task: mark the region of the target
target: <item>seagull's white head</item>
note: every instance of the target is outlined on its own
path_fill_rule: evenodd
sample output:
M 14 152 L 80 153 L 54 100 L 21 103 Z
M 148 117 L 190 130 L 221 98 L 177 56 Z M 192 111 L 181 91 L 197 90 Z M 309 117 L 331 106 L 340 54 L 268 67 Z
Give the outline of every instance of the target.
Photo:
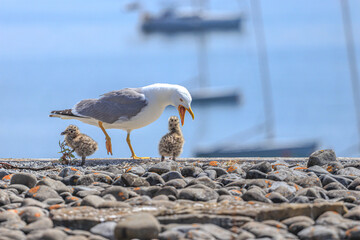
M 172 105 L 173 105 L 178 109 L 180 117 L 181 123 L 183 126 L 184 124 L 185 113 L 187 110 L 192 117 L 192 119 L 194 119 L 194 115 L 191 108 L 191 104 L 192 98 L 188 90 L 184 87 L 177 85 L 171 96 Z

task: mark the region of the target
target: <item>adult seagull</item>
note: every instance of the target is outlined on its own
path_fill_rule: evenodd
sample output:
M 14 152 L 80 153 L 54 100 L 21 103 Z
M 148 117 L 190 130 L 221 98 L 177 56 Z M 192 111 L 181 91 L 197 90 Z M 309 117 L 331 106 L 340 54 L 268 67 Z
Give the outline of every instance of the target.
M 122 129 L 128 132 L 126 140 L 130 149 L 133 159 L 144 159 L 146 158 L 136 156 L 131 144 L 130 137 L 131 131 L 145 126 L 153 122 L 159 118 L 163 112 L 166 106 L 170 105 L 174 106 L 178 109 L 182 125 L 184 124 L 185 112 L 188 111 L 194 120 L 194 115 L 191 108 L 192 97 L 185 87 L 178 85 L 158 83 L 139 88 L 127 88 L 120 90 L 112 91 L 102 95 L 99 99 L 86 99 L 77 103 L 73 108 L 51 112 L 50 117 L 58 117 L 64 119 L 74 119 L 79 120 L 85 123 L 100 127 L 106 137 L 106 144 L 107 154 L 112 154 L 112 148 L 111 139 L 105 129 Z

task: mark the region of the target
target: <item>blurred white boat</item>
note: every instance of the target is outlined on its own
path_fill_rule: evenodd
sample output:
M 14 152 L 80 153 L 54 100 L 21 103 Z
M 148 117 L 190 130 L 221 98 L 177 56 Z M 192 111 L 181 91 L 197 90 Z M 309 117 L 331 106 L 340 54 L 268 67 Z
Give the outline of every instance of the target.
M 182 13 L 178 12 L 171 8 L 165 10 L 159 15 L 152 15 L 148 13 L 144 13 L 142 16 L 141 28 L 143 32 L 148 33 L 155 32 L 170 33 L 181 32 L 212 31 L 216 30 L 219 31 L 240 30 L 242 18 L 241 14 L 213 14 L 205 12 Z
M 239 104 L 241 100 L 241 94 L 239 90 L 235 89 L 214 88 L 210 88 L 204 87 L 206 88 L 192 89 L 191 92 L 192 100 L 192 104 L 197 105 L 197 104 L 201 105 L 216 104 Z
M 283 144 L 266 142 L 262 144 L 257 144 L 245 146 L 238 146 L 229 144 L 220 146 L 203 148 L 197 148 L 195 151 L 195 156 L 198 157 L 306 157 L 316 150 L 317 146 L 317 142 L 313 142 L 309 141 L 311 142 L 285 143 Z

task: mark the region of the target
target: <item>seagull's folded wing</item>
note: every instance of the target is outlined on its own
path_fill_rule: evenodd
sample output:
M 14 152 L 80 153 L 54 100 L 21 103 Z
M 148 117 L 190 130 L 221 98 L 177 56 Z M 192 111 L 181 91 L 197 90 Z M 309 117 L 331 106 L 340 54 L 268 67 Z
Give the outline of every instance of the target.
M 148 103 L 144 95 L 141 91 L 141 89 L 128 88 L 123 90 L 114 91 L 104 94 L 101 98 L 97 99 L 89 99 L 83 100 L 76 104 L 73 109 L 77 114 L 81 116 L 93 118 L 100 121 L 111 124 L 119 120 L 128 120 L 138 114 Z

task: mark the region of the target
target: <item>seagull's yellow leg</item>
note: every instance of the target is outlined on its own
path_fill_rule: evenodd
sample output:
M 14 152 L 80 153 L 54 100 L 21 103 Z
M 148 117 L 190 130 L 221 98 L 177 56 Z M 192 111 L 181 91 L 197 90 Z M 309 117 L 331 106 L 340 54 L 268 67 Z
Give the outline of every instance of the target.
M 112 156 L 112 148 L 111 139 L 107 133 L 104 127 L 103 128 L 103 124 L 100 120 L 98 123 L 98 124 L 101 129 L 105 135 L 106 137 L 106 144 L 107 154 L 109 154 L 109 152 Z
M 128 132 L 126 140 L 131 151 L 132 155 L 131 157 L 134 159 L 150 159 L 150 157 L 137 157 L 136 154 L 135 154 L 131 144 L 130 137 L 130 133 Z

